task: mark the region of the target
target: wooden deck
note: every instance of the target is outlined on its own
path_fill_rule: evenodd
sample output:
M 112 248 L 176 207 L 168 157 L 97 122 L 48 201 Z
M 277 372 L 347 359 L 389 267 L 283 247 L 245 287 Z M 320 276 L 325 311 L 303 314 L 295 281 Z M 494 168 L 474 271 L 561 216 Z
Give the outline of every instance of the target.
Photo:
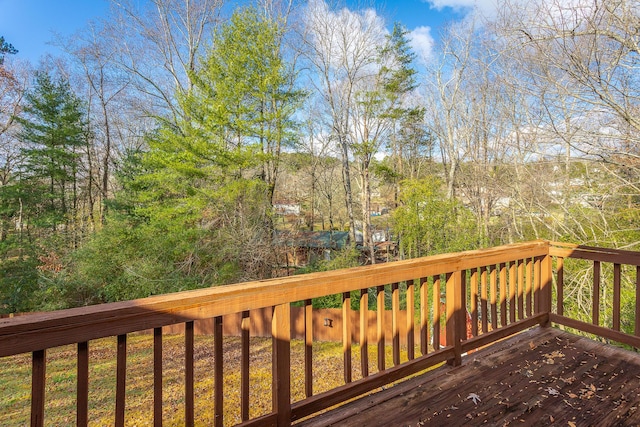
M 434 426 L 483 425 L 497 426 L 512 425 L 535 426 L 640 426 L 640 354 L 550 328 L 536 327 L 483 349 L 464 358 L 461 367 L 444 366 L 432 371 L 297 424 L 301 426 Z
M 153 387 L 146 398 L 153 400 L 153 424 L 162 426 L 167 407 L 163 341 L 166 328 L 180 323 L 184 331 L 184 404 L 184 426 L 196 425 L 204 407 L 196 397 L 195 323 L 212 319 L 214 365 L 209 383 L 214 427 L 221 427 L 240 421 L 243 427 L 338 425 L 376 426 L 461 425 L 640 425 L 639 403 L 640 359 L 636 354 L 575 337 L 548 327 L 564 327 L 640 349 L 640 252 L 540 240 L 367 266 L 194 290 L 129 301 L 0 319 L 0 357 L 31 353 L 31 427 L 45 427 L 47 414 L 58 405 L 46 392 L 53 378 L 47 374 L 47 350 L 66 345 L 77 344 L 75 376 L 76 425 L 89 426 L 95 403 L 105 400 L 90 383 L 92 340 L 109 337 L 118 341 L 111 393 L 114 427 L 135 425 L 130 388 L 131 368 L 127 366 L 127 335 L 153 329 L 153 352 L 145 359 L 153 369 Z M 341 313 L 336 319 L 342 342 L 342 383 L 328 389 L 313 386 L 324 375 L 312 348 L 321 335 L 314 332 L 314 300 L 328 296 L 341 296 Z M 255 414 L 251 336 L 261 329 L 251 314 L 264 309 L 272 315 L 265 326 L 273 344 L 265 349 L 271 362 L 271 408 Z M 228 372 L 238 375 L 237 369 L 224 363 L 224 326 L 230 322 L 237 328 L 240 359 L 239 384 L 226 385 Z M 294 333 L 305 340 L 304 360 L 291 358 L 291 340 Z M 304 307 L 304 322 L 292 323 L 292 305 Z M 444 366 L 426 375 L 415 376 L 446 361 L 459 367 Z M 402 316 L 401 301 L 405 300 L 412 313 Z M 292 378 L 292 363 L 305 372 Z M 224 414 L 234 404 L 241 416 Z M 576 294 L 593 296 L 591 301 L 576 300 Z M 386 386 L 383 392 L 353 401 Z M 359 298 L 359 310 L 354 314 L 354 298 Z M 394 363 L 385 362 L 389 348 Z M 369 323 L 370 313 L 375 313 L 375 325 Z M 376 361 L 370 359 L 371 350 L 377 350 Z M 239 385 L 239 409 L 234 390 Z M 406 356 L 401 351 L 401 343 L 406 341 Z M 464 359 L 462 354 L 482 348 Z M 341 409 L 322 412 L 346 403 Z M 358 357 L 353 343 L 360 343 Z M 471 331 L 465 327 L 470 316 Z

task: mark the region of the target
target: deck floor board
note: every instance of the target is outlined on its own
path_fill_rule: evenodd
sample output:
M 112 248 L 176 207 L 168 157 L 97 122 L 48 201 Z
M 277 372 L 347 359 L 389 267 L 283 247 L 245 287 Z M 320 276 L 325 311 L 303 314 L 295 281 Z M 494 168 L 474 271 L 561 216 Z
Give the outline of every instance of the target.
M 537 426 L 555 425 L 564 426 L 640 426 L 640 354 L 551 328 L 534 328 L 474 353 L 464 358 L 462 366 L 456 367 L 445 366 L 299 423 L 306 427 L 331 426 L 440 426 L 479 425 L 502 426 L 508 425 Z

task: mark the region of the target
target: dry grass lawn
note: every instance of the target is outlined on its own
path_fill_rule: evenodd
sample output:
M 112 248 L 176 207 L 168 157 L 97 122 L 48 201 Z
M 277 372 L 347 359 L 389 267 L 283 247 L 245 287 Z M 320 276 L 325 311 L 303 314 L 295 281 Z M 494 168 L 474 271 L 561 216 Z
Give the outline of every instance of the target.
M 153 425 L 153 335 L 133 334 L 128 337 L 127 350 L 127 377 L 126 426 Z M 75 424 L 76 346 L 66 346 L 47 351 L 47 379 L 45 425 L 59 426 Z M 89 424 L 95 426 L 113 425 L 115 403 L 116 337 L 90 342 Z M 31 355 L 0 358 L 0 426 L 29 425 L 30 419 Z M 184 336 L 163 336 L 163 419 L 165 426 L 184 426 Z M 271 338 L 252 338 L 250 361 L 250 414 L 251 418 L 269 413 L 271 408 Z M 213 338 L 208 336 L 195 336 L 195 407 L 196 425 L 213 425 Z M 314 393 L 319 393 L 343 384 L 342 343 L 314 342 Z M 226 337 L 224 343 L 225 394 L 224 425 L 233 425 L 240 422 L 240 347 L 238 338 Z M 304 343 L 293 340 L 292 345 L 292 395 L 294 402 L 304 398 Z M 359 379 L 359 347 L 353 346 L 353 379 Z M 376 372 L 377 358 L 373 345 L 370 349 L 370 373 Z M 391 366 L 391 350 L 387 351 L 387 366 Z

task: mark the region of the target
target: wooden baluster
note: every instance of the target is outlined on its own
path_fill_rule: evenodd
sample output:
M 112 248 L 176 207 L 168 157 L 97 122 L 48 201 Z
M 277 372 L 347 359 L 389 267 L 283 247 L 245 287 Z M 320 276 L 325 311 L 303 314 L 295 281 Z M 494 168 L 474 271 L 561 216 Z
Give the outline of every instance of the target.
M 457 323 L 454 314 L 457 307 L 455 299 L 455 292 L 454 279 L 452 273 L 447 273 L 445 276 L 446 291 L 445 304 L 445 320 L 446 346 L 452 346 L 455 344 Z
M 594 261 L 593 268 L 593 287 L 592 310 L 592 321 L 594 325 L 599 325 L 599 318 L 600 296 L 600 274 L 601 266 L 599 261 Z
M 39 350 L 32 353 L 32 384 L 31 407 L 31 427 L 42 427 L 44 424 L 45 398 L 46 370 L 46 350 Z
M 620 322 L 621 290 L 621 265 L 617 263 L 614 263 L 613 290 L 613 310 L 612 316 L 613 324 L 612 326 L 614 330 L 619 331 L 620 329 Z
M 544 313 L 551 313 L 552 308 L 553 284 L 553 261 L 551 256 L 547 254 L 540 259 L 540 282 L 541 306 L 540 311 Z M 549 321 L 547 320 L 545 325 L 548 325 Z
M 163 423 L 162 419 L 163 409 L 163 345 L 162 328 L 158 327 L 154 329 L 153 365 L 154 377 L 154 427 L 161 427 Z
M 516 284 L 517 286 L 516 277 L 516 262 L 512 260 L 509 264 L 509 277 L 508 281 L 509 291 L 509 319 L 510 323 L 514 323 L 516 320 Z
M 480 276 L 481 284 L 480 282 L 481 292 L 481 312 L 482 320 L 481 318 L 482 326 L 482 333 L 488 333 L 488 320 L 489 316 L 488 305 L 488 295 L 487 266 L 480 267 Z
M 399 322 L 399 304 L 400 306 L 399 297 L 399 283 L 392 283 L 392 336 L 393 358 L 394 367 L 400 364 L 400 345 Z
M 370 375 L 369 374 L 368 339 L 368 289 L 365 288 L 360 290 L 360 310 L 359 314 L 360 324 L 359 337 L 361 361 L 361 372 L 363 379 Z
M 249 368 L 250 356 L 250 326 L 251 324 L 249 311 L 243 311 L 241 318 L 241 420 L 245 421 L 249 420 L 250 396 L 250 372 Z
M 518 319 L 521 320 L 525 318 L 524 303 L 526 291 L 525 292 L 524 273 L 524 264 L 525 266 L 524 260 L 518 260 L 517 264 L 517 271 L 518 279 L 517 277 L 518 299 Z
M 634 332 L 636 336 L 640 336 L 640 266 L 636 266 L 636 277 L 635 286 L 636 284 L 635 293 L 635 323 Z
M 433 281 L 432 289 L 433 307 L 433 346 L 435 350 L 440 349 L 440 341 L 441 319 L 441 289 L 440 291 L 441 284 L 441 280 L 440 276 L 434 276 Z
M 540 257 L 535 257 L 534 262 L 534 270 L 533 297 L 534 313 L 538 314 L 542 311 L 540 305 L 541 299 L 540 289 L 541 285 L 541 262 Z
M 304 313 L 305 325 L 305 393 L 306 397 L 311 397 L 313 394 L 313 311 L 312 300 L 310 299 L 305 300 L 305 309 Z
M 462 290 L 463 284 L 463 278 L 462 271 L 458 271 L 446 274 L 446 322 L 447 346 L 454 346 L 454 358 L 447 363 L 458 367 L 461 363 L 461 357 L 462 353 L 461 349 L 462 331 L 466 325 L 466 311 L 463 302 L 463 294 Z
M 501 326 L 507 326 L 507 297 L 508 293 L 507 272 L 506 263 L 499 263 L 499 290 L 500 310 L 500 314 Z
M 557 277 L 556 310 L 557 314 L 563 316 L 563 307 L 564 299 L 563 295 L 564 291 L 564 257 L 557 257 Z
M 344 363 L 344 380 L 348 385 L 352 380 L 352 350 L 351 327 L 351 303 L 350 292 L 343 293 L 342 310 L 342 326 L 343 324 L 342 333 L 343 353 Z
M 430 335 L 429 328 L 429 321 L 428 292 L 428 282 L 426 277 L 420 279 L 420 334 L 421 350 L 421 354 L 424 355 L 428 354 L 428 347 Z
M 414 323 L 415 301 L 415 288 L 414 281 L 407 281 L 406 300 L 406 317 L 407 346 L 407 354 L 408 360 L 413 360 L 415 356 Z
M 490 284 L 491 288 L 490 293 L 491 317 L 491 322 L 492 330 L 496 330 L 498 327 L 498 321 L 497 298 L 497 294 L 498 290 L 497 283 L 497 276 L 496 265 L 491 265 L 493 266 L 489 266 L 490 270 Z
M 194 425 L 194 321 L 185 322 L 185 425 L 190 427 Z
M 224 412 L 224 377 L 223 354 L 223 319 L 221 315 L 214 318 L 214 427 L 222 427 L 224 423 L 223 410 Z
M 377 333 L 378 341 L 377 345 L 378 355 L 378 371 L 380 372 L 385 370 L 385 291 L 384 286 L 378 286 L 377 289 Z
M 125 413 L 125 403 L 126 381 L 126 351 L 127 335 L 118 335 L 117 339 L 117 343 L 116 390 L 115 421 L 115 427 L 124 427 Z
M 78 427 L 83 426 L 87 426 L 88 422 L 88 389 L 89 367 L 89 361 L 88 342 L 81 342 L 77 344 L 77 406 L 76 423 Z
M 291 312 L 289 302 L 275 306 L 273 310 L 272 331 L 273 342 L 272 405 L 273 412 L 276 414 L 276 422 L 279 427 L 286 427 L 291 425 L 291 387 L 290 374 L 291 366 L 290 362 Z
M 458 319 L 458 323 L 459 337 L 461 341 L 467 340 L 467 313 L 468 315 L 467 306 L 467 270 L 463 270 L 453 274 L 459 276 L 456 280 L 460 281 L 456 285 L 458 288 L 460 295 L 459 297 L 460 301 L 460 309 L 455 312 L 459 315 Z
M 532 285 L 533 281 L 532 266 L 533 266 L 531 257 L 526 260 L 526 266 L 525 270 L 526 276 L 525 280 L 526 284 L 526 316 L 528 317 L 532 316 L 533 307 L 532 294 Z
M 471 285 L 471 299 L 470 303 L 471 313 L 471 332 L 474 337 L 478 335 L 478 300 L 479 296 L 478 283 L 478 269 L 473 269 L 470 277 Z

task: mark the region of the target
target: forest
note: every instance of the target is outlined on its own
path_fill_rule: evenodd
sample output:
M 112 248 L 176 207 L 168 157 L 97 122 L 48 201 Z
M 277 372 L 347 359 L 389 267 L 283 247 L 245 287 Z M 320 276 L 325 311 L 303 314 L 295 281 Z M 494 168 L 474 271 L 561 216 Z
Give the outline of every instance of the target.
M 373 7 L 351 8 L 323 0 L 259 0 L 237 4 L 228 0 L 114 0 L 107 19 L 92 22 L 74 36 L 54 40 L 65 54 L 45 57 L 36 67 L 20 58 L 20 48 L 0 36 L 0 313 L 53 310 L 284 275 L 276 231 L 349 231 L 351 244 L 298 270 L 305 272 L 359 265 L 363 254 L 375 252 L 375 233 L 386 232 L 398 247 L 396 258 L 410 258 L 541 238 L 596 246 L 637 249 L 640 241 L 640 72 L 640 8 L 632 0 L 505 0 L 491 17 L 476 12 L 446 26 L 429 51 L 418 49 L 416 33 L 386 21 Z M 297 205 L 299 213 L 283 215 L 275 207 L 282 204 Z M 578 280 L 568 292 L 581 292 Z

